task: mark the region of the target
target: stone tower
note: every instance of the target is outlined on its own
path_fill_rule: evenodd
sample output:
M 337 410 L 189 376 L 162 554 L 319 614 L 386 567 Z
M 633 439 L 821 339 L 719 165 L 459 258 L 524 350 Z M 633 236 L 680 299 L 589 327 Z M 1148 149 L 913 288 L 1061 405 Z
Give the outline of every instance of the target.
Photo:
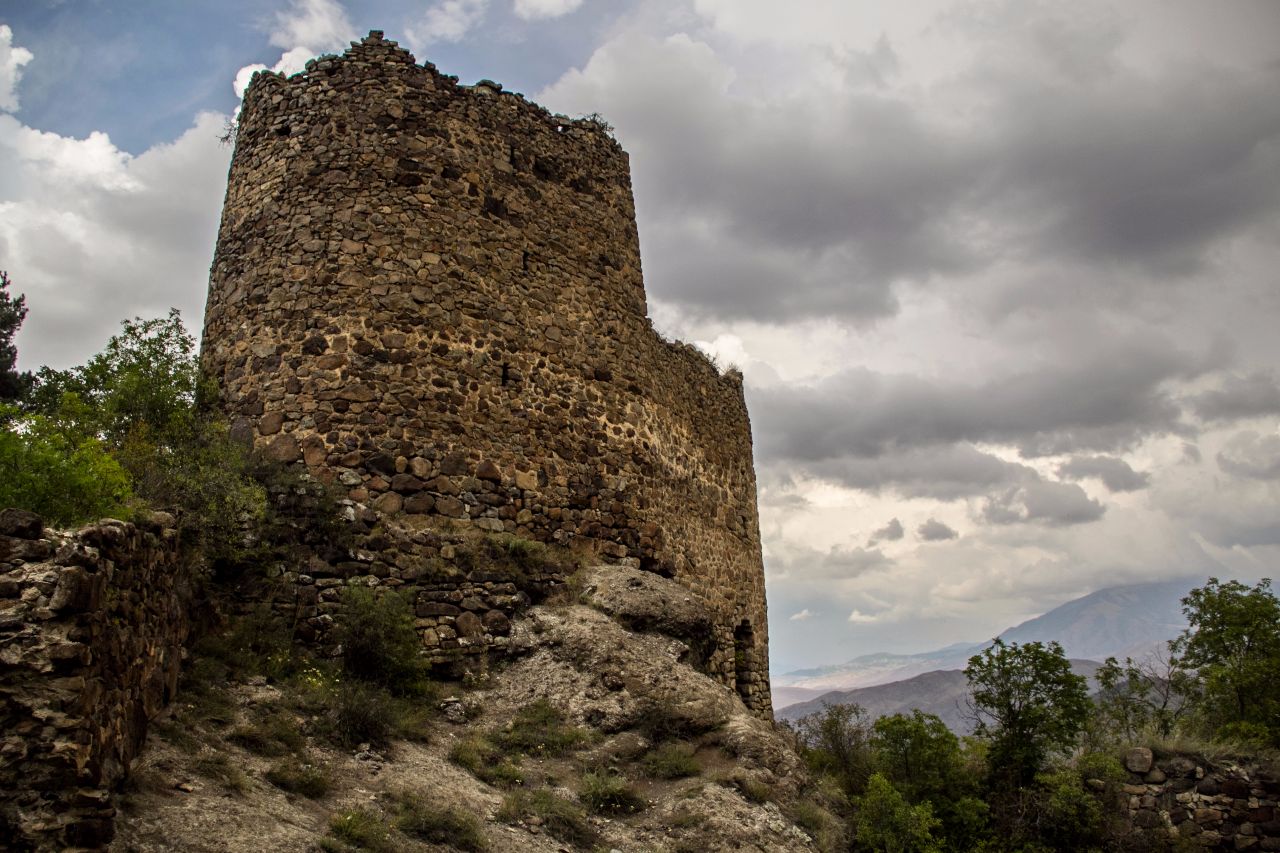
M 648 321 L 627 155 L 600 123 L 557 116 L 488 81 L 466 88 L 374 32 L 339 57 L 320 58 L 292 78 L 259 72 L 245 94 L 210 283 L 203 343 L 203 361 L 219 382 L 233 427 L 282 461 L 302 460 L 319 477 L 380 512 L 444 517 L 545 542 L 589 542 L 602 556 L 673 577 L 706 602 L 717 622 L 707 667 L 761 715 L 769 715 L 767 623 L 750 428 L 739 373 L 723 374 L 693 347 L 660 338 Z

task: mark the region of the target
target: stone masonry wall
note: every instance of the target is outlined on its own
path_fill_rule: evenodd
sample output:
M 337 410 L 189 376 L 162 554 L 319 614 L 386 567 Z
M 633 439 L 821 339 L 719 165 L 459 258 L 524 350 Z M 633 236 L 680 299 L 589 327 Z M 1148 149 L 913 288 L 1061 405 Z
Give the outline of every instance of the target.
M 1127 798 L 1129 827 L 1135 835 L 1147 838 L 1155 849 L 1182 849 L 1280 851 L 1280 780 L 1273 769 L 1268 772 L 1255 766 L 1215 765 L 1207 761 L 1183 755 L 1155 756 L 1146 747 L 1129 750 L 1125 763 L 1131 777 L 1123 792 Z
M 220 384 L 234 429 L 283 461 L 302 459 L 320 479 L 342 485 L 351 500 L 386 514 L 438 516 L 545 542 L 593 542 L 601 556 L 672 576 L 705 600 L 720 625 L 709 668 L 761 715 L 769 715 L 767 628 L 750 430 L 739 373 L 722 374 L 696 349 L 662 340 L 647 319 L 627 156 L 600 123 L 556 116 L 493 83 L 462 87 L 375 32 L 340 57 L 324 57 L 293 78 L 260 72 L 245 95 L 210 286 L 202 359 Z
M 70 534 L 46 531 L 37 516 L 15 510 L 0 511 L 0 850 L 95 848 L 111 839 L 114 814 L 109 795 L 141 747 L 147 723 L 174 695 L 194 597 L 192 578 L 178 557 L 177 536 L 170 517 L 160 513 L 143 526 L 107 520 Z

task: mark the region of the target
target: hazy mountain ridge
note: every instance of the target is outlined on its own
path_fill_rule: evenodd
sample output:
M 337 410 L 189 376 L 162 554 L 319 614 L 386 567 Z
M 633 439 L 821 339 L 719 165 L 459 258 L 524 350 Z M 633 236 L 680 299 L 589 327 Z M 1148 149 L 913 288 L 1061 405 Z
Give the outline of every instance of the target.
M 989 643 L 956 643 L 930 652 L 912 654 L 874 653 L 856 657 L 843 664 L 797 670 L 774 677 L 775 692 L 796 702 L 776 701 L 779 719 L 795 719 L 829 704 L 855 702 L 864 706 L 873 717 L 914 708 L 937 714 L 957 731 L 968 730 L 960 715 L 966 690 L 962 668 Z M 1077 598 L 999 634 L 1008 643 L 1059 641 L 1078 672 L 1090 675 L 1107 656 L 1141 658 L 1160 650 L 1186 626 L 1180 600 L 1203 579 L 1185 579 L 1111 587 Z
M 859 704 L 872 719 L 897 713 L 908 713 L 916 709 L 936 715 L 956 733 L 967 734 L 973 729 L 966 702 L 968 691 L 967 679 L 960 670 L 942 670 L 925 673 L 905 680 L 845 691 L 833 691 L 811 700 L 787 706 L 776 712 L 776 719 L 793 721 L 831 705 L 844 704 Z M 1100 664 L 1096 661 L 1072 659 L 1072 672 L 1092 679 Z

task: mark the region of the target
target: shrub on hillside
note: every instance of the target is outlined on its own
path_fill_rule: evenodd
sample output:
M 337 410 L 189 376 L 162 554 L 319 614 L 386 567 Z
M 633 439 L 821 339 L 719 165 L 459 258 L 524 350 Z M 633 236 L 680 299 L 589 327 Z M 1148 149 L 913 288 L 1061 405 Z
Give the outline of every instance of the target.
M 622 776 L 609 772 L 593 772 L 583 775 L 579 792 L 579 799 L 592 812 L 599 814 L 619 815 L 636 813 L 646 808 L 647 802 Z
M 348 679 L 378 684 L 399 695 L 412 695 L 427 690 L 426 664 L 421 654 L 422 644 L 414 625 L 414 614 L 408 601 L 395 591 L 380 592 L 364 587 L 348 587 L 341 595 L 342 608 L 337 621 L 337 636 L 343 651 L 343 672 Z
M 941 853 L 942 848 L 934 833 L 940 825 L 927 804 L 912 806 L 883 775 L 876 773 L 869 778 L 863 795 L 855 799 L 856 818 L 855 835 L 859 848 L 880 853 Z
M 448 845 L 450 849 L 465 851 L 484 851 L 487 847 L 480 822 L 474 815 L 453 807 L 437 807 L 427 804 L 417 797 L 402 797 L 398 814 L 394 821 L 395 828 L 411 838 L 430 843 Z
M 561 712 L 545 699 L 540 699 L 518 710 L 512 722 L 506 727 L 493 731 L 489 737 L 499 747 L 508 752 L 515 752 L 537 757 L 561 755 L 583 744 L 589 738 L 586 731 L 567 722 Z
M 598 842 L 598 835 L 587 819 L 582 807 L 547 790 L 540 789 L 533 791 L 516 790 L 506 797 L 496 816 L 500 822 L 513 823 L 535 816 L 547 832 L 556 839 L 582 848 L 590 849 Z

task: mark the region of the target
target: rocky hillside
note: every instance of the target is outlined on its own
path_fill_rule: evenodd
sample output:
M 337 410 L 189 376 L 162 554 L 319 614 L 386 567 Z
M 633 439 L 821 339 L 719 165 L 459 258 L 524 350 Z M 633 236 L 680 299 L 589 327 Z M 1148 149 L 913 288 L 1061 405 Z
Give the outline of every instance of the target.
M 690 641 L 703 635 L 707 618 L 687 591 L 671 581 L 627 567 L 609 566 L 584 571 L 563 601 L 531 607 L 512 623 L 512 661 L 473 685 L 447 685 L 445 694 L 422 704 L 386 743 L 343 745 L 331 726 L 332 710 L 313 706 L 307 695 L 306 676 L 280 681 L 255 674 L 225 685 L 195 684 L 154 728 L 122 802 L 112 851 L 491 850 L 495 851 L 630 850 L 814 850 L 836 842 L 837 829 L 785 735 L 749 713 L 736 694 L 696 670 Z

